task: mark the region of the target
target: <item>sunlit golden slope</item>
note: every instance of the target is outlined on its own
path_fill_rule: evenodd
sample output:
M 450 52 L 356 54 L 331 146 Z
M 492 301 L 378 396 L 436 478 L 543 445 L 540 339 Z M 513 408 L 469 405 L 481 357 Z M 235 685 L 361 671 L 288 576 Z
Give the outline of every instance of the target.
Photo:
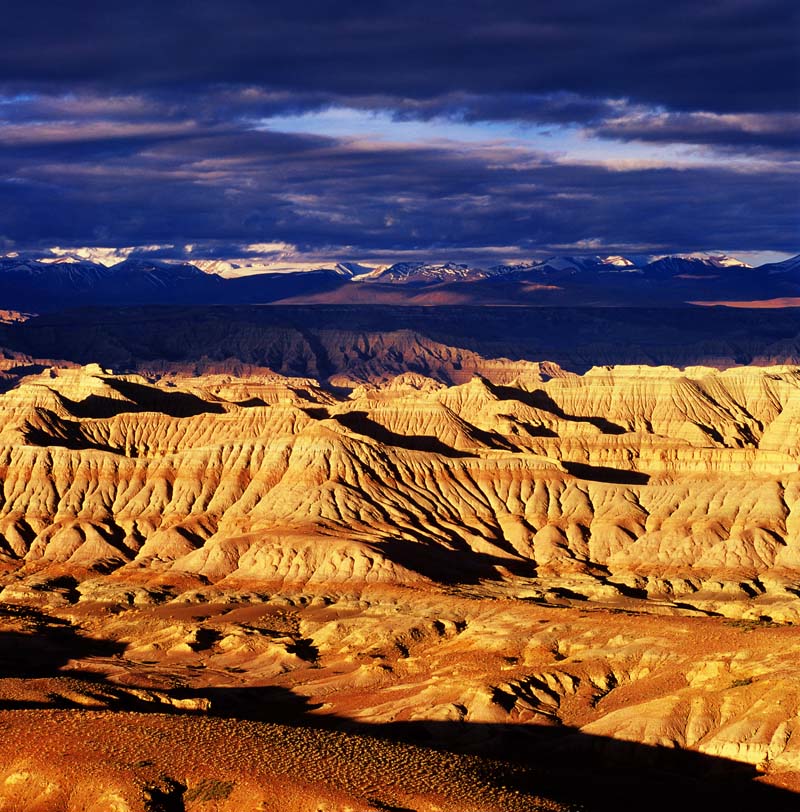
M 11 731 L 0 754 L 0 809 L 37 809 L 41 792 L 62 793 L 65 811 L 115 798 L 118 810 L 167 809 L 170 796 L 197 810 L 208 787 L 221 791 L 217 809 L 229 809 L 272 782 L 285 808 L 527 809 L 564 808 L 586 801 L 584 774 L 599 774 L 587 748 L 613 773 L 625 741 L 624 764 L 661 765 L 663 745 L 710 758 L 725 777 L 742 764 L 773 785 L 800 788 L 797 688 L 800 480 L 797 428 L 800 368 L 596 368 L 579 377 L 546 363 L 484 361 L 475 355 L 472 373 L 453 386 L 454 358 L 445 358 L 436 376 L 365 369 L 337 389 L 255 368 L 191 370 L 165 367 L 143 375 L 115 375 L 98 367 L 57 367 L 19 358 L 6 366 L 7 391 L 0 397 L 0 650 L 7 668 L 0 676 L 0 721 Z M 376 750 L 358 739 L 313 738 L 286 745 L 287 731 L 252 725 L 286 719 L 416 742 L 431 738 L 442 748 L 556 763 L 559 780 L 528 776 L 522 795 L 488 764 L 452 761 L 458 777 L 434 788 L 425 776 L 443 766 L 396 744 Z M 381 765 L 381 785 L 343 777 L 340 747 Z M 59 735 L 81 725 L 88 745 L 75 756 L 87 776 L 79 795 L 69 795 L 74 768 Z M 142 717 L 143 739 L 108 731 L 126 730 L 133 711 L 192 715 Z M 31 724 L 48 724 L 54 752 L 29 747 Z M 263 773 L 239 766 L 229 747 L 239 736 Z M 319 755 L 311 783 L 297 762 L 306 748 L 334 748 Z M 175 748 L 153 755 L 147 744 L 153 734 L 175 738 Z M 26 716 L 29 706 L 63 712 L 65 718 Z M 421 759 L 413 780 L 399 777 L 410 760 Z M 214 758 L 192 756 L 193 742 Z
M 589 597 L 610 597 L 635 590 L 723 612 L 754 611 L 794 618 L 794 570 L 798 562 L 798 454 L 793 427 L 800 402 L 800 372 L 794 368 L 743 369 L 601 368 L 577 377 L 554 369 L 501 385 L 479 378 L 451 388 L 414 374 L 356 388 L 349 397 L 335 397 L 306 378 L 171 377 L 160 385 L 138 376 L 113 376 L 96 367 L 52 369 L 27 377 L 2 397 L 0 526 L 4 566 L 15 577 L 6 589 L 19 596 L 30 584 L 69 571 L 91 591 L 103 583 L 173 579 L 199 584 L 442 583 L 502 578 L 531 578 L 544 592 L 552 579 L 567 579 L 572 590 Z M 759 600 L 741 605 L 726 598 L 753 593 Z

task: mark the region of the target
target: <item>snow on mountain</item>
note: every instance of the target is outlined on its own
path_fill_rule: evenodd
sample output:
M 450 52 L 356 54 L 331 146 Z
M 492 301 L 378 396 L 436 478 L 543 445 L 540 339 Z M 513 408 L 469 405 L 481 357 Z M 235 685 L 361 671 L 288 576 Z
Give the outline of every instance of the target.
M 15 253 L 0 258 L 0 273 L 11 274 L 17 274 L 38 275 L 48 271 L 48 267 L 36 259 L 23 256 Z
M 108 276 L 108 269 L 102 265 L 76 256 L 62 257 L 39 257 L 16 253 L 0 257 L 0 273 L 20 281 L 38 279 L 55 287 L 74 287 L 83 289 L 92 286 Z
M 410 262 L 403 262 L 356 277 L 358 281 L 379 281 L 383 283 L 408 284 L 420 284 L 484 279 L 496 275 L 493 271 L 452 262 L 440 263 Z
M 322 272 L 332 273 L 347 279 L 365 278 L 374 274 L 376 270 L 382 270 L 386 268 L 377 269 L 354 262 L 339 262 L 328 265 L 315 266 L 310 270 Z
M 365 281 L 370 281 L 378 278 L 392 266 L 388 265 L 378 265 L 364 273 L 358 274 L 352 277 L 352 281 L 360 282 Z
M 233 279 L 264 274 L 290 274 L 324 270 L 331 271 L 343 277 L 351 277 L 355 275 L 371 272 L 373 268 L 352 262 L 342 262 L 322 265 L 318 263 L 277 261 L 271 259 L 245 258 L 234 258 L 230 259 L 193 259 L 192 264 L 207 274 L 225 279 Z
M 193 264 L 167 261 L 138 257 L 132 257 L 116 264 L 109 269 L 112 278 L 121 283 L 135 286 L 144 284 L 154 287 L 171 288 L 195 282 L 205 282 L 209 283 L 220 282 L 219 278 L 205 273 Z
M 569 273 L 582 272 L 635 272 L 639 271 L 639 265 L 626 256 L 614 255 L 605 256 L 593 255 L 591 256 L 553 256 L 534 264 L 543 272 Z
M 42 256 L 41 261 L 48 262 L 60 261 L 63 257 L 65 261 L 89 262 L 110 267 L 131 255 L 136 249 L 132 247 L 88 247 L 64 248 L 55 246 L 48 249 L 49 255 Z M 152 246 L 153 249 L 161 246 Z
M 726 255 L 696 254 L 681 254 L 658 257 L 643 268 L 647 272 L 682 274 L 706 274 L 723 269 L 748 269 L 752 267 L 737 259 Z
M 221 260 L 217 259 L 194 260 L 192 264 L 206 274 L 218 276 L 225 278 L 233 278 L 241 275 L 241 265 L 234 261 Z
M 568 256 L 552 256 L 538 263 L 538 269 L 543 271 L 570 272 L 585 270 L 589 267 L 597 264 L 593 258 L 587 258 Z
M 173 302 L 205 304 L 268 302 L 307 296 L 318 297 L 320 301 L 372 301 L 370 291 L 351 288 L 351 281 L 407 288 L 406 292 L 375 289 L 376 302 L 383 296 L 394 302 L 432 294 L 439 301 L 517 301 L 535 290 L 562 291 L 564 296 L 591 297 L 591 301 L 700 300 L 730 300 L 746 301 L 796 296 L 800 279 L 800 256 L 754 269 L 733 257 L 715 253 L 660 256 L 653 259 L 636 255 L 556 255 L 541 259 L 482 267 L 458 262 L 403 262 L 372 268 L 359 262 L 285 263 L 280 266 L 251 259 L 199 260 L 193 263 L 149 258 L 136 253 L 111 266 L 90 260 L 80 254 L 63 251 L 57 255 L 11 253 L 0 257 L 0 306 L 38 312 L 74 304 L 139 304 Z
M 706 261 L 713 266 L 721 268 L 731 267 L 752 268 L 752 266 L 737 259 L 737 258 L 724 255 L 709 255 Z
M 641 255 L 554 255 L 544 259 L 516 263 L 496 265 L 484 268 L 451 262 L 440 263 L 404 262 L 377 268 L 369 272 L 353 275 L 354 281 L 399 284 L 431 284 L 461 281 L 470 281 L 507 276 L 511 278 L 527 275 L 560 276 L 578 274 L 638 274 L 708 276 L 725 270 L 750 269 L 749 265 L 733 257 L 724 254 L 697 253 L 653 257 Z
M 203 272 L 194 265 L 188 263 L 139 257 L 130 257 L 109 266 L 76 255 L 66 254 L 55 256 L 35 256 L 13 253 L 0 258 L 0 273 L 11 273 L 19 275 L 38 276 L 54 281 L 67 279 L 74 281 L 98 282 L 122 275 L 148 275 L 172 277 L 176 280 L 204 276 Z
M 369 273 L 373 270 L 371 267 L 354 262 L 341 262 L 336 264 L 330 269 L 339 275 L 348 278 L 352 278 Z
M 620 272 L 634 272 L 638 270 L 636 263 L 626 257 L 618 255 L 611 255 L 613 256 L 598 257 L 601 265 L 609 267 Z
M 71 265 L 89 262 L 89 264 L 94 264 L 92 261 L 72 254 L 64 254 L 59 256 L 47 257 L 40 257 L 38 261 L 45 264 L 54 265 Z
M 513 264 L 502 264 L 493 266 L 488 269 L 493 276 L 505 276 L 515 274 L 520 274 L 534 271 L 539 267 L 539 263 L 535 262 L 522 262 Z

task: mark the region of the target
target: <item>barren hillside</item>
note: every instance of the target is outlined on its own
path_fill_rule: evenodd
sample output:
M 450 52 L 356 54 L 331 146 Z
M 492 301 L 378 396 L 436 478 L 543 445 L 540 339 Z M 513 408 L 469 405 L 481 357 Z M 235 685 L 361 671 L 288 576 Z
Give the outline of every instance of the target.
M 106 718 L 136 712 L 190 713 L 189 721 L 157 716 L 146 722 L 166 731 L 221 715 L 254 724 L 291 721 L 391 739 L 386 766 L 410 756 L 399 742 L 425 743 L 505 760 L 476 809 L 554 808 L 587 801 L 571 779 L 604 763 L 609 785 L 591 803 L 612 809 L 622 742 L 640 748 L 629 756 L 655 767 L 638 779 L 649 786 L 674 770 L 662 747 L 710 759 L 736 787 L 798 786 L 799 764 L 795 733 L 800 705 L 794 664 L 798 653 L 800 468 L 794 425 L 800 405 L 800 368 L 601 367 L 578 376 L 551 364 L 490 362 L 474 357 L 484 374 L 451 386 L 419 373 L 373 374 L 341 391 L 255 368 L 197 375 L 179 365 L 142 374 L 114 375 L 99 366 L 50 366 L 19 358 L 5 366 L 9 389 L 0 398 L 0 543 L 8 667 L 1 683 L 4 723 L 21 732 L 31 723 L 22 707 L 80 708 L 57 723 L 63 731 L 93 708 L 86 735 L 107 742 Z M 192 788 L 211 780 L 231 784 L 218 809 L 236 809 L 245 776 L 221 755 L 180 774 L 180 747 L 160 768 L 175 786 L 118 765 L 81 789 L 86 798 L 113 791 L 133 810 L 136 791 L 171 793 L 192 810 Z M 349 797 L 353 808 L 473 809 L 417 782 L 386 795 L 345 779 L 322 759 L 319 773 L 284 777 L 297 799 Z M 67 762 L 29 750 L 23 735 L 5 783 L 8 808 L 33 810 L 45 784 L 63 793 Z M 707 767 L 700 761 L 679 770 L 690 796 L 705 797 L 693 782 Z M 501 787 L 521 768 L 524 800 L 503 800 Z M 446 791 L 475 798 L 469 778 L 480 761 Z M 544 776 L 530 766 L 554 746 L 559 754 Z M 210 721 L 192 729 L 213 750 L 216 731 Z M 266 729 L 271 748 L 285 746 Z

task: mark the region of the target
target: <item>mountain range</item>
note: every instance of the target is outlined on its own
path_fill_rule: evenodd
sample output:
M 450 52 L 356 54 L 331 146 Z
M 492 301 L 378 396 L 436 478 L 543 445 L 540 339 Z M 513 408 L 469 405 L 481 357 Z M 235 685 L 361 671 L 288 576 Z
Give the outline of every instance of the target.
M 0 307 L 35 312 L 51 311 L 74 305 L 171 304 L 251 304 L 276 302 L 346 304 L 376 303 L 402 305 L 492 304 L 633 306 L 731 303 L 786 306 L 800 304 L 800 256 L 754 268 L 726 255 L 686 254 L 660 257 L 588 256 L 556 256 L 529 262 L 481 267 L 460 263 L 403 262 L 372 268 L 353 262 L 340 262 L 308 271 L 236 275 L 236 267 L 227 262 L 201 261 L 197 264 L 132 256 L 111 266 L 77 256 L 39 257 L 14 254 L 0 257 Z

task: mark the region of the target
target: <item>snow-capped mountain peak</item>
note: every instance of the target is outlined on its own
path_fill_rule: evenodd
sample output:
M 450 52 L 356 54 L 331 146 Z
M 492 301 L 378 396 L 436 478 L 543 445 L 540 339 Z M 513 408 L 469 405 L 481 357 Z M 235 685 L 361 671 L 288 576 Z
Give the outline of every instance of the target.
M 374 268 L 355 262 L 340 262 L 333 265 L 333 270 L 338 274 L 344 277 L 351 278 L 359 277 L 373 272 Z
M 187 280 L 204 277 L 214 278 L 215 274 L 207 274 L 195 265 L 187 262 L 163 260 L 144 257 L 131 257 L 116 264 L 109 269 L 114 276 L 128 276 L 151 277 L 160 281 Z
M 737 259 L 737 258 L 721 254 L 719 255 L 709 255 L 707 258 L 707 262 L 713 266 L 721 268 L 732 267 L 751 268 L 752 266 Z
M 75 255 L 69 254 L 63 254 L 65 255 L 50 257 L 41 257 L 38 261 L 45 264 L 54 265 L 76 265 L 89 262 L 89 264 L 94 264 L 85 259 Z
M 449 282 L 485 279 L 495 274 L 491 271 L 463 264 L 451 262 L 437 263 L 420 262 L 401 262 L 357 277 L 358 281 L 376 281 L 399 284 L 420 284 L 442 282 Z
M 624 256 L 616 255 L 610 255 L 612 256 L 599 257 L 601 264 L 622 268 L 635 268 L 636 266 L 634 262 Z
M 228 278 L 240 275 L 239 271 L 240 265 L 232 261 L 212 259 L 202 259 L 198 260 L 193 260 L 192 264 L 207 274 Z
M 702 252 L 666 255 L 654 257 L 652 264 L 665 260 L 676 261 L 684 261 L 704 265 L 711 268 L 750 268 L 751 266 L 734 257 L 723 254 L 714 254 Z

